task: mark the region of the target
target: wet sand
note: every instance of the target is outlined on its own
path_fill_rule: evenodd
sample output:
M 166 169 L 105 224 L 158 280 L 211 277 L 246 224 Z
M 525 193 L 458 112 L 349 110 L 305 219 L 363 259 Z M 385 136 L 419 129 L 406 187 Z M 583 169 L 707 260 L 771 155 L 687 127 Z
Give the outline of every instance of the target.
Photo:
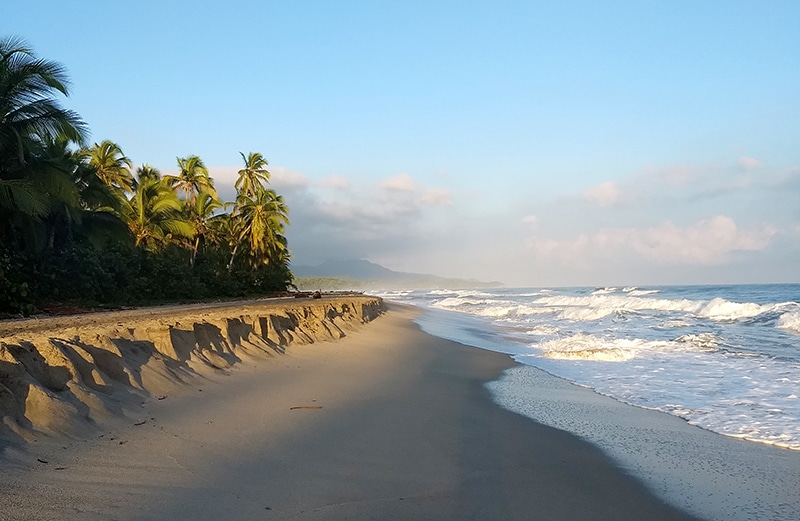
M 617 467 L 600 450 L 570 434 L 534 422 L 494 404 L 484 384 L 515 364 L 505 355 L 472 348 L 425 334 L 412 322 L 416 309 L 392 305 L 389 312 L 339 341 L 290 346 L 285 355 L 236 366 L 229 376 L 215 376 L 204 383 L 143 403 L 139 421 L 120 420 L 89 440 L 40 439 L 24 448 L 6 448 L 0 464 L 0 520 L 52 520 L 294 519 L 579 520 L 673 520 L 694 519 L 660 501 Z

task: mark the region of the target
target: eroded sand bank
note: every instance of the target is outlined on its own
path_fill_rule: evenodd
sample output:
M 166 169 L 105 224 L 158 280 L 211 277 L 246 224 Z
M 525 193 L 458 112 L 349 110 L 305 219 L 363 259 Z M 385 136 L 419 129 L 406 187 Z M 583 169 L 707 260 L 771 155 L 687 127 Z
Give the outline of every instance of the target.
M 33 440 L 37 434 L 60 434 L 83 437 L 105 422 L 123 416 L 136 416 L 141 400 L 177 392 L 188 385 L 200 383 L 210 375 L 224 373 L 245 360 L 270 358 L 285 352 L 287 346 L 340 338 L 381 314 L 384 305 L 380 299 L 355 295 L 312 299 L 279 299 L 184 306 L 174 306 L 60 317 L 0 322 L 0 436 Z

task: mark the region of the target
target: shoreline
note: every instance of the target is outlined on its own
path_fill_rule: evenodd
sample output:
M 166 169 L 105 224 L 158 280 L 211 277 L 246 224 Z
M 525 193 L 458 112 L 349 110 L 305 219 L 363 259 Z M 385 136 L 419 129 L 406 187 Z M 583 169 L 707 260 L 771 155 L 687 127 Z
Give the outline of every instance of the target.
M 6 451 L 0 497 L 4 506 L 2 519 L 219 519 L 416 519 L 662 519 L 683 520 L 694 519 L 656 498 L 594 446 L 566 432 L 542 425 L 496 405 L 485 385 L 516 364 L 508 356 L 463 345 L 424 333 L 412 321 L 418 309 L 391 304 L 388 313 L 339 341 L 291 345 L 284 353 L 263 361 L 248 360 L 225 374 L 210 374 L 201 386 L 142 404 L 140 415 L 145 421 L 116 426 L 91 439 L 49 439 L 30 444 L 23 450 Z
M 571 433 L 601 449 L 622 469 L 641 482 L 661 499 L 701 518 L 730 521 L 749 521 L 753 519 L 776 521 L 794 521 L 800 509 L 800 452 L 786 448 L 730 437 L 690 424 L 686 420 L 661 411 L 630 405 L 532 366 L 522 364 L 507 371 L 498 379 L 487 384 L 497 404 L 540 423 Z
M 633 476 L 664 501 L 703 518 L 730 521 L 749 521 L 753 519 L 776 521 L 794 521 L 800 513 L 800 452 L 786 447 L 721 434 L 690 423 L 683 418 L 661 411 L 627 403 L 532 365 L 517 362 L 517 366 L 506 370 L 502 376 L 486 384 L 498 405 L 540 423 L 575 435 L 601 449 L 622 469 Z M 425 308 L 426 317 L 414 321 L 429 334 L 448 339 L 448 324 Z M 459 341 L 474 348 L 512 355 L 501 350 L 477 346 L 462 336 Z

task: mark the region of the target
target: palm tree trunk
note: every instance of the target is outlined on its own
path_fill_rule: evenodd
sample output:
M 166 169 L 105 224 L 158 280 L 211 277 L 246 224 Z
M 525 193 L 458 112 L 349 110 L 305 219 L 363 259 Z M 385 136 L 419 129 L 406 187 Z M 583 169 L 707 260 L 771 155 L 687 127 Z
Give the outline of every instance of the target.
M 238 248 L 238 244 L 233 248 L 230 260 L 228 264 L 228 270 L 230 271 L 232 268 L 235 256 Z
M 190 260 L 190 265 L 193 267 L 195 263 L 197 252 L 199 248 L 200 236 L 197 236 L 195 240 L 194 246 L 192 250 L 192 254 Z

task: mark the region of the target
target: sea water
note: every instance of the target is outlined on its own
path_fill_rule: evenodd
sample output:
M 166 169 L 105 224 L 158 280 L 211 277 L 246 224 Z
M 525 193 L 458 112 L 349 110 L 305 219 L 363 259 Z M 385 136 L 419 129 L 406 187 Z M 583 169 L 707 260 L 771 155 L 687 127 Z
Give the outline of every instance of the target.
M 704 519 L 734 521 L 798 521 L 800 511 L 800 284 L 784 285 L 522 289 L 403 291 L 382 292 L 386 299 L 414 304 L 425 310 L 416 322 L 428 333 L 470 345 L 507 353 L 521 363 L 486 385 L 499 405 L 536 421 L 577 435 L 603 449 L 622 469 L 636 477 L 660 498 Z
M 800 451 L 800 284 L 764 285 L 571 288 L 511 288 L 468 290 L 387 291 L 378 294 L 387 299 L 414 304 L 427 310 L 418 321 L 424 331 L 470 345 L 507 353 L 520 363 L 533 366 L 628 404 L 664 412 L 716 433 Z

